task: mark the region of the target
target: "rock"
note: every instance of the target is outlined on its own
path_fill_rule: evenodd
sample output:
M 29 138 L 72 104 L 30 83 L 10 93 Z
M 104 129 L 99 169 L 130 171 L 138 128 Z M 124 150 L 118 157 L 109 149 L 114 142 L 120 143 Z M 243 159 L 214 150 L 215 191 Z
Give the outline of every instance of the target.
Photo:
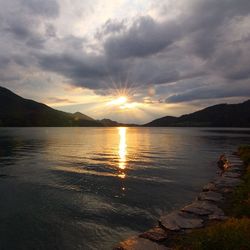
M 229 163 L 234 164 L 243 164 L 243 161 L 238 159 L 234 159 L 230 158 L 229 161 Z
M 231 193 L 235 190 L 233 188 L 223 187 L 225 188 L 221 188 L 220 191 L 220 192 L 225 194 L 230 193 Z
M 243 163 L 243 161 L 239 158 L 234 157 L 230 157 L 229 160 L 230 163 Z
M 203 187 L 203 191 L 216 191 L 217 189 L 217 188 L 213 182 L 211 182 L 209 183 Z
M 205 216 L 211 214 L 212 212 L 208 210 L 203 207 L 202 206 L 200 202 L 195 202 L 191 204 L 186 206 L 185 207 L 181 209 L 181 211 L 194 214 L 200 216 Z
M 184 212 L 179 211 L 175 211 L 165 216 L 162 216 L 159 222 L 164 228 L 174 231 L 178 231 L 182 229 L 186 229 L 199 228 L 203 226 L 203 219 L 193 216 Z
M 228 217 L 223 215 L 216 214 L 212 214 L 210 215 L 209 215 L 208 219 L 211 220 L 224 220 L 228 219 Z
M 242 160 L 238 158 L 239 159 L 235 158 L 230 158 L 229 161 L 230 165 L 243 165 L 243 161 Z
M 236 165 L 239 166 L 243 166 L 244 163 L 241 161 L 229 161 L 229 165 L 232 166 Z
M 224 173 L 228 172 L 235 173 L 240 173 L 244 171 L 244 168 L 241 166 L 237 166 L 235 165 L 231 167 Z
M 233 173 L 237 173 L 242 175 L 242 174 L 244 170 L 237 169 L 233 169 L 227 172 Z
M 222 200 L 223 200 L 223 196 L 219 193 L 212 191 L 206 191 L 208 192 L 203 192 L 199 194 L 198 199 L 200 200 L 204 200 L 209 201 L 218 202 Z
M 228 171 L 224 173 L 223 176 L 223 177 L 232 178 L 240 178 L 241 176 L 241 174 L 240 173 L 232 172 L 228 172 Z
M 207 216 L 213 214 L 220 215 L 224 215 L 224 213 L 219 207 L 212 203 L 207 201 L 196 201 L 188 205 L 183 208 L 182 207 L 182 211 L 189 213 L 191 213 L 200 216 Z
M 120 243 L 121 244 L 113 249 L 116 250 L 153 250 L 151 249 L 160 250 L 171 250 L 171 249 L 159 244 L 153 242 L 149 240 L 137 237 L 134 237 Z
M 234 187 L 238 186 L 241 182 L 241 180 L 234 178 L 225 177 L 221 176 L 223 177 L 218 177 L 214 182 L 214 184 L 218 187 Z
M 151 229 L 150 230 L 143 233 L 138 236 L 140 237 L 154 241 L 159 242 L 166 240 L 168 238 L 168 234 L 165 230 L 160 227 L 156 227 Z

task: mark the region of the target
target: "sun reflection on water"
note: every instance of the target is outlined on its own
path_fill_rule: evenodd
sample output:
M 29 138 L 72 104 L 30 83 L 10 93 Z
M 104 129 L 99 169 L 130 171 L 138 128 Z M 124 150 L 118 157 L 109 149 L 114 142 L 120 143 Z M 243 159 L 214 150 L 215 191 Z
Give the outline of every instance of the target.
M 120 172 L 118 176 L 119 177 L 124 179 L 126 176 L 126 175 L 123 170 L 125 170 L 126 166 L 126 161 L 127 149 L 126 138 L 126 134 L 127 128 L 125 127 L 120 127 L 118 128 L 119 132 L 119 149 L 118 153 L 119 157 L 119 164 L 118 166 L 120 170 Z

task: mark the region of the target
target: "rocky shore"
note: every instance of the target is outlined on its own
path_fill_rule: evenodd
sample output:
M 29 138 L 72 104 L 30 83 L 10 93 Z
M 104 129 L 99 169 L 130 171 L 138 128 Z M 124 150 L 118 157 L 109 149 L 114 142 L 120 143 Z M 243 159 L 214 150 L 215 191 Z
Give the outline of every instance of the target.
M 238 186 L 242 182 L 241 177 L 244 171 L 244 165 L 237 155 L 231 155 L 228 159 L 230 163 L 230 168 L 220 176 L 218 176 L 213 180 L 203 187 L 202 192 L 198 194 L 195 200 L 178 210 L 172 212 L 161 217 L 158 222 L 158 226 L 151 229 L 137 236 L 128 239 L 120 243 L 114 250 L 150 250 L 154 249 L 161 250 L 167 250 L 172 248 L 170 246 L 176 236 L 189 233 L 193 229 L 205 227 L 214 221 L 225 221 L 227 218 L 222 208 L 224 206 L 227 195 L 233 192 L 234 188 Z

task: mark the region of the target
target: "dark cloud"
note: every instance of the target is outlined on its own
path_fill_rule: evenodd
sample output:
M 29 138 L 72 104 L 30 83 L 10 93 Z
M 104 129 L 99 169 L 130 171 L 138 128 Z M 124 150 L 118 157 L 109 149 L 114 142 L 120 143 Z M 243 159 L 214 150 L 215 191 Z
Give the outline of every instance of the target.
M 0 78 L 15 72 L 18 64 L 24 72 L 34 68 L 38 71 L 60 75 L 71 85 L 90 88 L 99 93 L 105 94 L 106 90 L 113 87 L 113 82 L 119 83 L 123 87 L 129 83 L 142 92 L 150 85 L 156 85 L 156 94 L 167 97 L 167 102 L 176 102 L 191 101 L 195 99 L 204 99 L 249 96 L 250 60 L 250 0 L 203 0 L 177 1 L 180 11 L 173 17 L 165 19 L 163 14 L 159 19 L 148 16 L 138 16 L 130 20 L 109 20 L 92 34 L 95 38 L 78 36 L 74 33 L 65 35 L 57 30 L 56 21 L 60 14 L 60 1 L 50 0 L 14 0 L 6 1 L 0 0 L 2 7 L 0 11 L 0 30 L 2 35 L 0 39 Z M 172 11 L 159 1 L 157 5 L 168 15 L 167 11 Z
M 53 18 L 58 16 L 60 10 L 58 2 L 55 0 L 21 0 L 21 4 L 31 11 L 31 15 L 32 14 L 40 15 L 46 17 L 51 17 Z
M 125 30 L 126 30 L 126 20 L 121 20 L 123 21 L 109 19 L 102 27 L 98 29 L 95 35 L 95 38 L 99 40 L 102 39 L 103 39 L 110 34 L 114 34 L 116 33 L 118 34 Z
M 212 99 L 224 98 L 235 97 L 249 97 L 250 95 L 250 89 L 247 85 L 239 86 L 234 86 L 220 85 L 216 87 L 212 86 L 199 87 L 190 91 L 184 91 L 181 93 L 169 96 L 166 100 L 167 103 L 173 103 L 188 102 L 197 100 Z
M 163 84 L 182 80 L 188 78 L 195 77 L 203 72 L 205 75 L 212 74 L 217 74 L 225 78 L 232 79 L 242 79 L 249 77 L 248 71 L 248 66 L 241 66 L 241 53 L 234 52 L 238 55 L 236 64 L 230 55 L 238 46 L 231 45 L 231 41 L 227 41 L 228 34 L 224 31 L 227 26 L 232 25 L 232 20 L 246 15 L 250 9 L 249 4 L 245 1 L 239 1 L 237 5 L 232 1 L 224 0 L 219 3 L 216 1 L 190 1 L 188 11 L 182 16 L 175 20 L 158 22 L 150 17 L 138 17 L 130 26 L 125 22 L 110 20 L 103 26 L 102 35 L 105 38 L 103 44 L 103 52 L 97 56 L 83 51 L 81 45 L 85 43 L 75 37 L 71 37 L 71 47 L 80 52 L 80 56 L 75 54 L 50 55 L 41 61 L 42 67 L 64 75 L 71 80 L 75 85 L 88 87 L 93 89 L 104 88 L 110 79 L 125 81 L 135 82 L 139 85 L 151 83 L 156 84 Z M 200 58 L 205 68 L 197 70 L 197 63 L 195 57 Z M 247 47 L 241 48 L 242 52 L 247 52 Z M 230 70 L 224 66 L 230 62 Z
M 103 78 L 105 78 L 112 73 L 110 73 L 108 71 L 107 65 L 108 63 L 104 57 L 95 56 L 86 54 L 76 55 L 78 54 L 70 54 L 64 53 L 66 54 L 48 55 L 44 54 L 39 56 L 39 60 L 41 67 L 45 70 L 59 73 L 65 75 L 69 79 L 73 80 L 74 84 L 79 86 L 83 86 L 94 89 L 100 88 L 104 87 L 101 84 Z
M 120 35 L 115 35 L 110 37 L 105 41 L 104 46 L 105 51 L 108 56 L 116 58 L 142 57 L 143 57 L 158 53 L 174 42 L 179 35 L 179 27 L 174 23 L 163 23 L 163 24 L 155 22 L 152 18 L 148 17 L 141 17 L 135 21 L 131 27 Z

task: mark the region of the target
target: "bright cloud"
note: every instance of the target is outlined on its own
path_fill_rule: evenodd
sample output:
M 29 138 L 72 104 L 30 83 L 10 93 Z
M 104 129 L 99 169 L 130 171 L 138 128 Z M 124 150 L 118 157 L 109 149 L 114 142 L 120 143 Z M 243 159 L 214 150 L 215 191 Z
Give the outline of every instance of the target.
M 0 84 L 28 98 L 32 98 L 65 110 L 87 112 L 97 118 L 103 118 L 103 112 L 99 112 L 100 107 L 115 97 L 117 89 L 128 89 L 131 94 L 129 102 L 125 102 L 119 106 L 121 110 L 113 109 L 106 110 L 109 117 L 131 121 L 146 121 L 162 115 L 179 114 L 192 111 L 205 106 L 225 101 L 236 102 L 250 98 L 250 2 L 246 0 L 168 0 L 164 1 L 142 0 L 73 0 L 12 0 L 6 1 L 0 0 L 1 7 L 0 12 Z M 132 116 L 124 115 L 126 110 L 130 110 Z

